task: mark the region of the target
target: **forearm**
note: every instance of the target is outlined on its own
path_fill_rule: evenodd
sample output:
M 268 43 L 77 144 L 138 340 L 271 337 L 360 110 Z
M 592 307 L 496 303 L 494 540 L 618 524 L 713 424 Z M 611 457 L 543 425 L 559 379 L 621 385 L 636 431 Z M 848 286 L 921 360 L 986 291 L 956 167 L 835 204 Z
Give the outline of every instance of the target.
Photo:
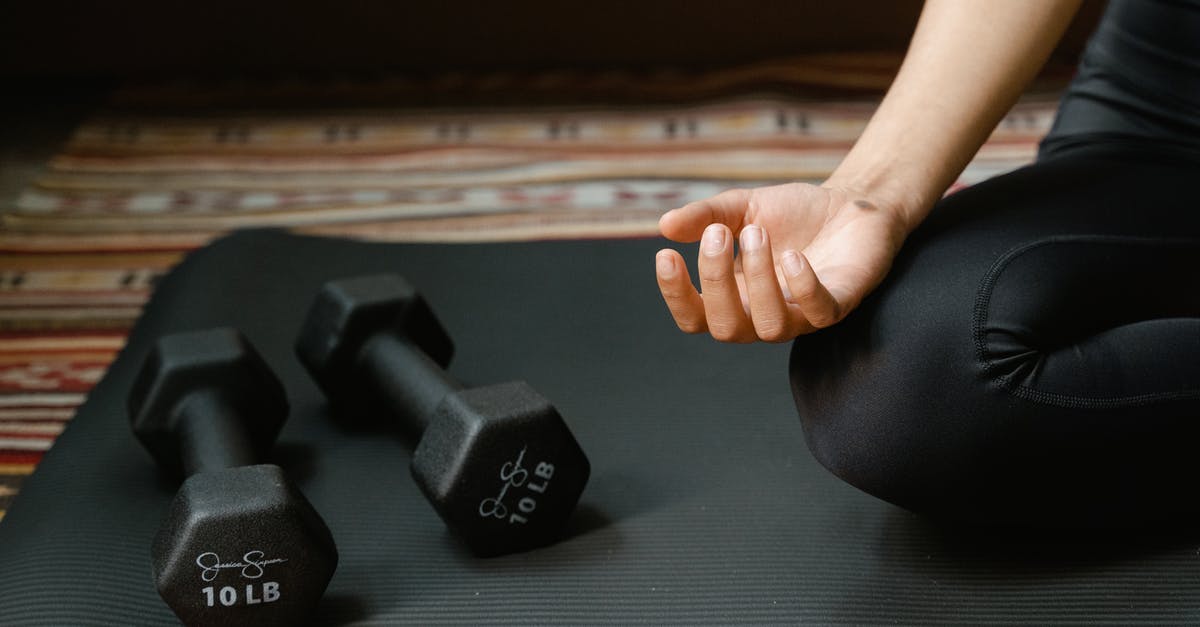
M 1082 0 L 928 0 L 900 71 L 876 113 L 852 149 L 826 184 L 851 189 L 900 212 L 910 231 L 920 223 L 948 187 L 952 184 L 1048 57 Z

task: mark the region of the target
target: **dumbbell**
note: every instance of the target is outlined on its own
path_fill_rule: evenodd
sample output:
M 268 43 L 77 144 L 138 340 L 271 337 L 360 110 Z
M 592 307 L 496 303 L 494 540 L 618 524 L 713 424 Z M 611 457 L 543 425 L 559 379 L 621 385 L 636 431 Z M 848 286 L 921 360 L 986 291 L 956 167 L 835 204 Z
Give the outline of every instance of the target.
M 453 343 L 424 300 L 409 283 L 396 275 L 377 275 L 333 281 L 323 285 L 308 312 L 296 342 L 297 354 L 336 410 L 361 416 L 386 415 L 399 421 L 411 436 L 420 435 L 409 465 L 415 481 L 449 529 L 478 556 L 494 556 L 538 547 L 554 541 L 563 529 L 584 488 L 590 473 L 589 461 L 556 409 L 526 383 L 516 382 L 466 389 L 444 371 L 453 353 Z
M 185 477 L 151 546 L 152 568 L 158 593 L 184 624 L 191 625 L 292 625 L 305 622 L 325 589 L 339 561 L 333 538 L 324 521 L 278 466 L 260 463 L 286 420 L 288 405 L 283 387 L 251 345 L 234 329 L 212 329 L 163 336 L 146 358 L 130 392 L 128 408 L 134 433 L 162 468 Z

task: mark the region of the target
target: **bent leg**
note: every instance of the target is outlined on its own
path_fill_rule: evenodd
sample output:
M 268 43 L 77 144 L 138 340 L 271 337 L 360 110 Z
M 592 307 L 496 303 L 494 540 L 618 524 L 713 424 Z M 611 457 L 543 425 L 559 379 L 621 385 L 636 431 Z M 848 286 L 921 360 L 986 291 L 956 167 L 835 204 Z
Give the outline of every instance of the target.
M 982 521 L 1030 524 L 1127 524 L 1200 510 L 1192 495 L 1200 472 L 1200 220 L 1200 201 L 1193 195 L 1198 163 L 1156 152 L 1154 145 L 1126 143 L 1070 152 L 960 192 L 944 200 L 927 223 L 910 239 L 885 283 L 839 326 L 795 340 L 791 357 L 792 386 L 809 446 L 819 461 L 842 479 L 876 496 L 913 510 Z

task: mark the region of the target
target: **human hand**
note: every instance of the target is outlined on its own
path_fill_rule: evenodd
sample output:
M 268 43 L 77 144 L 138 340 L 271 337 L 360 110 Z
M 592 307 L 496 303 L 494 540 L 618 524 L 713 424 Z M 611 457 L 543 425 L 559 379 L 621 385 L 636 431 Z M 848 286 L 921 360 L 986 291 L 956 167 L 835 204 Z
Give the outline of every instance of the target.
M 730 190 L 665 213 L 659 221 L 660 231 L 669 239 L 683 243 L 701 241 L 697 267 L 702 291 L 696 291 L 679 251 L 664 249 L 656 255 L 656 272 L 660 291 L 679 328 L 688 333 L 709 333 L 719 341 L 746 343 L 757 341 L 783 342 L 838 322 L 882 281 L 909 230 L 899 211 L 879 205 L 848 189 L 795 183 L 760 188 Z M 731 238 L 739 236 L 740 250 L 736 260 Z

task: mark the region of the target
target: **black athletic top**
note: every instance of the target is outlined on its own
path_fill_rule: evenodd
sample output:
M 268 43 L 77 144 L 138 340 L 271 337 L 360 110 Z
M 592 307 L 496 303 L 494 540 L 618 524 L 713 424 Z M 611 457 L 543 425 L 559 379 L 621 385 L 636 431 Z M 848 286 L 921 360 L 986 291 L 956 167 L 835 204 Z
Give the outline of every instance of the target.
M 1161 140 L 1200 150 L 1200 0 L 1112 0 L 1086 49 L 1077 73 L 1062 101 L 1058 118 L 1042 146 L 1043 156 L 1065 145 L 1075 144 L 1085 135 L 1134 136 Z

